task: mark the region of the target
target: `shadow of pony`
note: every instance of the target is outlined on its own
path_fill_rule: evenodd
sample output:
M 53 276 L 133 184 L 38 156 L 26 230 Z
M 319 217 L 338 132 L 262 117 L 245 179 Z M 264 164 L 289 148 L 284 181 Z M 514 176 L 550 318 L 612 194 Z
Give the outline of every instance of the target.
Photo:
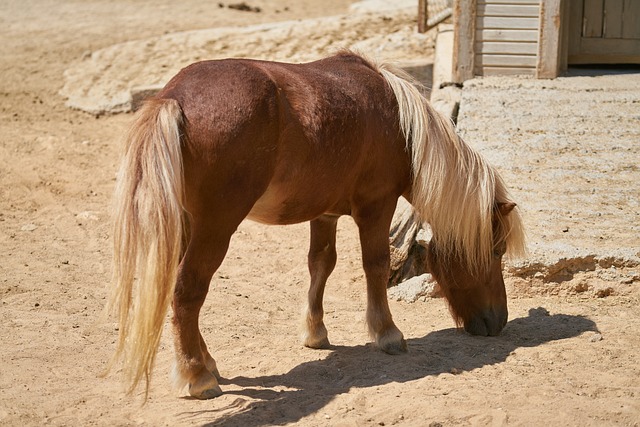
M 241 376 L 222 380 L 221 384 L 233 384 L 244 388 L 240 390 L 226 391 L 226 394 L 234 394 L 255 400 L 248 402 L 240 397 L 224 408 L 183 413 L 184 417 L 216 416 L 216 420 L 206 422 L 204 426 L 261 426 L 293 423 L 321 409 L 338 395 L 349 392 L 353 388 L 369 388 L 394 382 L 402 383 L 445 373 L 458 373 L 504 362 L 510 354 L 519 348 L 535 347 L 546 343 L 575 337 L 589 331 L 597 332 L 596 324 L 586 317 L 560 314 L 551 315 L 544 307 L 529 310 L 529 316 L 510 321 L 499 337 L 473 337 L 453 328 L 432 332 L 421 338 L 408 339 L 409 354 L 391 357 L 372 348 L 372 344 L 351 347 L 332 346 L 328 358 L 302 363 L 285 374 L 250 378 Z M 276 387 L 284 387 L 286 390 L 272 390 Z

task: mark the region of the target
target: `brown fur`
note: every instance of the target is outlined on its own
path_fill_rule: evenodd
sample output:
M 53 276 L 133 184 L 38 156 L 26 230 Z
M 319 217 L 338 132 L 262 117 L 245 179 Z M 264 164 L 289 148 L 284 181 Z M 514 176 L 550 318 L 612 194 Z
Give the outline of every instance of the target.
M 456 136 L 451 125 L 431 108 L 412 82 L 390 66 L 377 65 L 353 53 L 345 53 L 307 64 L 288 64 L 238 59 L 200 62 L 187 67 L 169 82 L 154 102 L 144 106 L 131 130 L 116 194 L 116 272 L 114 304 L 127 328 L 121 328 L 119 351 L 123 356 L 131 391 L 151 370 L 162 325 L 161 317 L 170 302 L 166 294 L 173 294 L 173 319 L 177 384 L 188 384 L 191 395 L 204 399 L 220 395 L 217 367 L 199 331 L 198 316 L 212 276 L 224 258 L 231 237 L 242 219 L 248 218 L 269 224 L 289 224 L 311 220 L 311 242 L 308 261 L 311 276 L 304 342 L 309 347 L 323 347 L 329 344 L 323 321 L 322 299 L 325 283 L 335 265 L 335 222 L 340 215 L 351 215 L 358 226 L 367 281 L 367 321 L 372 337 L 388 354 L 406 351 L 405 340 L 393 321 L 385 294 L 389 270 L 388 230 L 399 195 L 409 198 L 423 218 L 431 223 L 441 249 L 432 260 L 445 267 L 436 274 L 443 282 L 465 280 L 465 289 L 484 288 L 487 282 L 503 284 L 501 270 L 487 260 L 496 235 L 506 242 L 521 243 L 519 216 L 514 223 L 506 219 L 515 214 L 502 215 L 492 228 L 491 210 L 497 202 L 508 202 L 506 192 L 494 170 Z M 163 116 L 170 112 L 175 121 L 170 128 L 181 132 L 179 138 L 154 138 L 164 126 L 153 118 Z M 187 216 L 189 220 L 189 242 L 177 267 L 180 244 L 186 233 L 176 225 Z M 140 285 L 134 286 L 133 271 L 147 271 L 160 262 L 164 270 L 141 276 Z M 180 160 L 171 154 L 167 163 L 155 147 L 171 150 L 179 148 Z M 463 315 L 474 321 L 487 307 L 475 306 Z M 145 324 L 147 335 L 134 340 L 130 336 L 138 324 Z M 447 296 L 458 300 L 451 307 L 465 306 L 469 299 L 452 291 Z M 445 219 L 451 214 L 463 231 L 457 232 Z M 506 308 L 506 300 L 496 294 L 493 298 Z M 451 274 L 448 265 L 460 269 L 462 275 Z M 147 294 L 157 294 L 161 297 L 147 301 Z M 456 197 L 443 198 L 449 189 Z M 504 227 L 515 227 L 515 231 L 503 232 Z M 180 207 L 188 213 L 179 218 Z M 177 178 L 184 176 L 180 190 Z M 449 182 L 436 174 L 445 173 Z

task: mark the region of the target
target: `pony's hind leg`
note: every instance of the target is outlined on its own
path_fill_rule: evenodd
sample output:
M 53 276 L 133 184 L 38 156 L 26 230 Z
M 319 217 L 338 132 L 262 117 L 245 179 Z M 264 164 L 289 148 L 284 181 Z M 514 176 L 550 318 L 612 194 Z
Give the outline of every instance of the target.
M 212 373 L 216 377 L 219 381 L 221 377 L 218 370 L 217 365 L 215 361 L 209 352 L 205 341 L 200 332 L 200 343 L 205 365 L 208 371 Z
M 303 344 L 308 347 L 315 348 L 326 348 L 330 345 L 327 335 L 327 331 L 323 321 L 323 298 L 326 282 L 335 267 L 337 257 L 336 250 L 336 238 L 337 216 L 325 215 L 311 221 L 310 246 L 308 257 L 308 266 L 311 278 L 311 282 L 308 294 L 308 303 L 304 317 L 304 323 Z
M 399 354 L 408 351 L 403 335 L 393 322 L 387 299 L 387 286 L 390 268 L 389 229 L 395 206 L 392 202 L 386 203 L 380 202 L 359 210 L 353 216 L 358 226 L 362 251 L 363 266 L 367 282 L 367 310 L 366 317 L 370 335 L 380 349 L 389 354 Z
M 198 323 L 199 313 L 208 292 L 210 281 L 214 273 L 222 262 L 226 253 L 231 235 L 233 231 L 224 231 L 225 227 L 201 229 L 194 227 L 192 237 L 180 267 L 173 303 L 173 319 L 174 343 L 176 356 L 174 373 L 177 386 L 188 384 L 190 396 L 202 399 L 212 398 L 222 394 L 218 381 L 219 375 L 215 361 L 209 353 L 203 338 L 200 332 Z

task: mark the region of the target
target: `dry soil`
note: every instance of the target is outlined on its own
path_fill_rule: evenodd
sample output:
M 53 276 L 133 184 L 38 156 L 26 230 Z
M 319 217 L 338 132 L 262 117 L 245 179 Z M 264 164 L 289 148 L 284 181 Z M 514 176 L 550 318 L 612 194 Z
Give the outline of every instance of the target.
M 355 227 L 348 217 L 340 221 L 338 266 L 329 281 L 326 299 L 326 321 L 333 347 L 319 352 L 300 346 L 297 328 L 307 286 L 306 251 L 307 226 L 269 227 L 245 222 L 236 233 L 227 257 L 217 274 L 201 316 L 203 333 L 224 377 L 224 396 L 208 401 L 191 400 L 183 390 L 173 390 L 168 380 L 172 348 L 169 333 L 163 335 L 148 402 L 142 406 L 142 391 L 125 397 L 117 375 L 99 378 L 115 347 L 116 323 L 100 319 L 110 275 L 109 207 L 120 139 L 131 115 L 91 114 L 66 107 L 68 83 L 77 64 L 108 52 L 119 66 L 118 74 L 103 70 L 110 82 L 127 71 L 116 44 L 150 45 L 128 58 L 135 75 L 116 82 L 154 83 L 184 60 L 197 59 L 179 43 L 162 45 L 169 39 L 181 41 L 185 31 L 316 18 L 347 13 L 350 1 L 254 0 L 261 12 L 244 12 L 197 0 L 5 0 L 0 3 L 0 301 L 0 424 L 14 426 L 69 425 L 238 425 L 368 426 L 391 425 L 442 426 L 475 425 L 638 425 L 640 418 L 639 293 L 637 274 L 623 288 L 619 276 L 600 276 L 597 285 L 613 291 L 598 293 L 587 275 L 581 288 L 571 290 L 570 280 L 546 280 L 541 267 L 530 275 L 507 275 L 511 319 L 499 338 L 474 338 L 456 330 L 442 299 L 421 299 L 413 303 L 391 301 L 391 309 L 408 342 L 410 353 L 392 358 L 370 346 L 364 325 L 365 288 Z M 300 60 L 303 53 L 324 54 L 320 44 L 337 45 L 342 35 L 371 26 L 381 42 L 402 40 L 408 18 L 392 14 L 373 17 L 367 26 L 343 17 L 316 21 L 306 37 L 296 36 L 262 50 L 259 44 L 249 53 L 276 59 Z M 541 188 L 564 191 L 556 179 L 538 178 L 534 186 L 515 186 L 515 195 L 526 196 L 522 211 L 528 216 L 527 207 Z M 569 233 L 584 226 L 584 217 L 550 220 L 548 239 L 568 227 Z M 520 127 L 521 132 L 541 132 L 561 148 L 564 136 L 543 126 L 538 130 Z M 637 225 L 629 224 L 626 247 L 638 247 Z M 158 54 L 166 69 L 154 69 L 148 57 Z M 548 120 L 576 120 L 576 115 L 567 112 Z M 603 209 L 602 221 L 612 221 L 613 210 Z M 428 35 L 420 57 L 431 55 Z M 543 88 L 533 87 L 526 95 L 535 99 Z M 494 113 L 510 121 L 509 107 Z M 623 188 L 637 202 L 638 193 L 636 188 Z M 534 231 L 531 244 L 540 244 L 540 233 Z M 517 182 L 516 171 L 507 173 L 510 182 Z M 598 115 L 598 104 L 588 106 L 593 115 Z M 323 37 L 329 32 L 335 40 L 329 44 Z M 254 42 L 255 33 L 250 33 L 246 46 Z M 562 293 L 552 291 L 564 282 Z M 495 162 L 514 160 L 497 156 Z M 105 83 L 101 76 L 94 86 Z

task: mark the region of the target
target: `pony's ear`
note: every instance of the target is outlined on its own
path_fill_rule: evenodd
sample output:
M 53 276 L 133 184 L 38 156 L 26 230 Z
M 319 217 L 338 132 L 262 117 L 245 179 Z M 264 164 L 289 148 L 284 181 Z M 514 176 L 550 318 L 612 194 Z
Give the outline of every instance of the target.
M 513 202 L 503 202 L 497 204 L 497 209 L 499 213 L 503 216 L 507 216 L 517 205 Z

